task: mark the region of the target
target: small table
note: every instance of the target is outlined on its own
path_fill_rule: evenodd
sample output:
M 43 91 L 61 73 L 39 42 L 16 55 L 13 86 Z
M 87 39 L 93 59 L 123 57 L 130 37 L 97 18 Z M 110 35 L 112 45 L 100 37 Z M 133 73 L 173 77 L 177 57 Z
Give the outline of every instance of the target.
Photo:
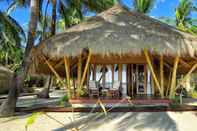
M 119 90 L 109 90 L 109 93 L 112 98 L 117 97 L 119 98 Z
M 99 97 L 99 91 L 97 90 L 91 90 L 90 93 L 91 97 L 95 96 Z

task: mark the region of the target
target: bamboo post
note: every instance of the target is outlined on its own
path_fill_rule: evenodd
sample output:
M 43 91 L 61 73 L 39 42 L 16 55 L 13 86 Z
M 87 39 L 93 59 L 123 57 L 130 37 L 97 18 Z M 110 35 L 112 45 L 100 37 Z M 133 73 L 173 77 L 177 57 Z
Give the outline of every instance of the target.
M 176 90 L 180 85 L 181 83 L 187 79 L 187 77 L 189 77 L 193 71 L 197 68 L 197 63 L 193 65 L 189 71 L 178 84 L 177 83 Z
M 168 82 L 166 92 L 166 96 L 170 95 L 169 94 L 169 91 L 171 83 L 172 71 L 170 71 Z
M 50 69 L 59 80 L 62 81 L 61 77 L 59 75 L 55 70 L 53 67 L 45 57 L 46 56 L 42 56 L 46 63 Z
M 179 61 L 179 56 L 176 56 L 174 63 L 172 75 L 171 82 L 170 95 L 169 96 L 170 98 L 174 98 L 175 97 L 176 85 L 176 75 Z
M 151 63 L 150 57 L 149 57 L 147 49 L 144 49 L 144 52 L 146 59 L 147 62 L 152 75 L 156 85 L 159 90 L 159 91 L 162 96 L 162 93 L 160 85 L 155 73 L 153 67 Z
M 98 65 L 94 64 L 93 69 L 93 80 L 96 81 L 96 70 L 97 66 Z
M 120 82 L 121 88 L 122 86 L 122 64 L 118 64 L 118 79 Z
M 71 97 L 71 93 L 70 80 L 70 66 L 69 59 L 66 57 L 64 57 L 64 62 L 66 73 L 67 82 L 68 92 L 68 97 L 70 98 Z
M 85 78 L 88 68 L 90 62 L 91 56 L 91 50 L 89 50 L 89 53 L 85 67 L 82 77 L 80 85 L 78 91 L 78 97 L 80 95 L 81 89 L 83 85 Z
M 132 90 L 131 88 L 132 92 L 132 97 L 134 97 L 134 81 L 133 76 L 134 78 L 134 74 L 133 63 L 131 66 L 131 71 L 128 73 L 131 73 L 130 79 L 131 77 L 130 83 L 131 81 L 131 86 Z
M 114 63 L 112 66 L 112 70 L 111 68 L 112 72 L 112 86 L 114 82 Z
M 106 67 L 107 66 L 103 65 L 102 70 L 102 77 L 103 75 L 102 79 L 102 83 L 103 87 L 105 87 L 106 75 L 106 71 L 105 73 L 106 69 L 105 71 Z
M 81 73 L 82 67 L 82 63 L 81 54 L 78 58 L 77 71 L 77 78 L 78 88 L 80 86 L 81 80 Z
M 160 58 L 160 78 L 161 92 L 161 94 L 162 92 L 161 97 L 164 98 L 164 73 L 163 66 L 164 68 L 163 64 L 164 66 L 163 61 L 163 55 L 161 55 Z
M 147 91 L 147 68 L 145 64 L 144 65 L 144 92 L 146 95 Z

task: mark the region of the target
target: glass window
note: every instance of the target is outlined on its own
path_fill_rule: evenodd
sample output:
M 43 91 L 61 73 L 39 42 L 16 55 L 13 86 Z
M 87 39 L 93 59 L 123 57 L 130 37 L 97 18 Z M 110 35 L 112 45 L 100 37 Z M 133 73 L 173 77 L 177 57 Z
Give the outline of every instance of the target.
M 102 82 L 102 78 L 101 80 L 102 74 L 102 66 L 101 65 L 97 65 L 96 68 L 96 81 L 100 83 L 101 85 Z M 99 82 L 99 80 L 100 80 L 100 81 Z
M 111 65 L 107 65 L 106 68 L 105 80 L 106 84 L 107 87 L 111 87 L 112 85 L 112 69 Z

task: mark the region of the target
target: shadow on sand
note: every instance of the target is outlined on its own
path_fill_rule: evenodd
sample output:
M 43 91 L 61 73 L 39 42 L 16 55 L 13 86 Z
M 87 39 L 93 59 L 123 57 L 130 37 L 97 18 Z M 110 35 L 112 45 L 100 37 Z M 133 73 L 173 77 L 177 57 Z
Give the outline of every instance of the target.
M 61 128 L 56 129 L 53 131 L 64 131 L 69 129 L 76 128 L 82 131 L 94 130 L 102 126 L 102 129 L 106 129 L 116 131 L 120 131 L 133 130 L 131 129 L 137 130 L 141 130 L 145 128 L 149 128 L 150 130 L 167 131 L 176 131 L 177 129 L 176 124 L 170 117 L 166 112 L 128 112 L 126 113 L 109 113 L 105 116 L 106 115 L 101 115 L 98 113 L 92 113 L 87 116 L 87 114 L 83 113 L 81 114 L 81 118 L 77 120 L 74 122 L 68 124 Z

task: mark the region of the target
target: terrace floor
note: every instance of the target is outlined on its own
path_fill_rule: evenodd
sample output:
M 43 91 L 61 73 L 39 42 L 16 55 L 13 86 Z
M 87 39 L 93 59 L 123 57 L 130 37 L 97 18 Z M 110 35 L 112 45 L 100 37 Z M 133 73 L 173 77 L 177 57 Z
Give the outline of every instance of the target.
M 68 101 L 75 107 L 76 107 L 76 105 L 81 107 L 82 106 L 88 106 L 98 103 L 98 100 L 105 105 L 109 105 L 109 104 L 113 106 L 113 105 L 118 104 L 122 106 L 139 105 L 163 105 L 167 106 L 172 102 L 168 99 L 162 99 L 157 97 L 151 96 L 137 96 L 134 98 L 125 97 L 119 98 L 92 98 L 88 97 L 82 98 L 73 98 Z

